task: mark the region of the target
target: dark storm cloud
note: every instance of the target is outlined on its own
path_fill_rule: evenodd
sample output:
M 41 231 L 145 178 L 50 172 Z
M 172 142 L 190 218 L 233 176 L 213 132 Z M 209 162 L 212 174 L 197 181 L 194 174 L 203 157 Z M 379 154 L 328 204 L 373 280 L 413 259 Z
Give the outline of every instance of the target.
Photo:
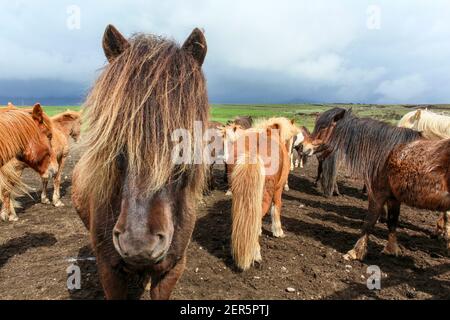
M 259 103 L 322 102 L 436 103 L 450 101 L 450 21 L 447 16 L 450 9 L 450 2 L 443 0 L 429 1 L 421 0 L 405 1 L 318 0 L 313 2 L 304 0 L 190 1 L 173 0 L 169 1 L 115 0 L 111 1 L 65 0 L 59 1 L 40 0 L 5 2 L 0 3 L 2 30 L 0 37 L 0 104 L 13 99 L 66 99 L 71 102 L 81 101 L 105 62 L 101 47 L 102 32 L 108 23 L 113 23 L 127 36 L 137 31 L 150 32 L 167 36 L 182 42 L 194 27 L 205 28 L 209 47 L 208 56 L 204 67 L 208 78 L 210 98 L 214 102 L 255 102 Z

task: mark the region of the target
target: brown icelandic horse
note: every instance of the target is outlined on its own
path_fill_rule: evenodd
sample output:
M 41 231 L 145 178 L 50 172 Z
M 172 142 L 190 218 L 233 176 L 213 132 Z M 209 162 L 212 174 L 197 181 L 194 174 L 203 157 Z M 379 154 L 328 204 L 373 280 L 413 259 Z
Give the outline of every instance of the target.
M 51 128 L 45 120 L 46 116 L 39 103 L 29 112 L 15 108 L 12 104 L 8 104 L 8 108 L 0 109 L 0 147 L 0 194 L 7 192 L 25 191 L 26 188 L 10 163 L 15 158 L 23 162 L 42 175 L 52 175 L 55 170 L 53 153 L 51 147 L 51 141 L 52 135 Z M 2 219 L 6 218 L 2 211 Z M 8 201 L 7 207 L 11 204 Z
M 388 217 L 387 221 L 389 231 L 388 242 L 383 252 L 392 255 L 400 255 L 401 251 L 397 243 L 396 230 L 400 212 L 401 203 L 418 208 L 446 212 L 450 210 L 450 139 L 438 141 L 425 140 L 420 133 L 411 129 L 395 127 L 377 120 L 364 118 L 358 118 L 352 115 L 351 111 L 336 108 L 326 112 L 330 120 L 330 126 L 335 126 L 326 142 L 333 152 L 340 151 L 340 159 L 346 168 L 355 176 L 364 179 L 368 192 L 368 213 L 363 227 L 361 236 L 353 249 L 346 254 L 345 258 L 362 260 L 366 256 L 369 237 L 379 217 L 385 213 L 385 204 L 388 209 Z M 450 237 L 449 214 L 445 213 L 447 246 L 450 250 Z
M 128 285 L 131 276 L 139 276 L 141 290 L 151 278 L 151 299 L 168 299 L 175 285 L 185 269 L 187 247 L 195 224 L 195 206 L 202 194 L 205 183 L 207 165 L 188 161 L 178 165 L 172 158 L 179 141 L 173 141 L 171 135 L 180 128 L 194 137 L 194 130 L 200 125 L 203 132 L 208 125 L 209 107 L 205 80 L 202 69 L 207 50 L 206 39 L 200 29 L 195 29 L 181 47 L 169 40 L 151 35 L 138 34 L 127 40 L 110 24 L 106 29 L 103 38 L 103 48 L 109 63 L 95 84 L 85 104 L 87 127 L 82 144 L 85 152 L 74 169 L 72 198 L 74 205 L 86 227 L 90 230 L 91 245 L 96 256 L 100 281 L 107 299 L 123 299 L 128 297 Z M 191 154 L 198 152 L 198 143 L 192 143 L 186 153 Z
M 14 209 L 14 190 L 21 187 L 20 177 L 22 172 L 25 167 L 29 166 L 41 175 L 42 179 L 49 179 L 57 172 L 57 166 L 56 157 L 53 148 L 50 148 L 50 153 L 48 162 L 44 163 L 40 166 L 32 166 L 24 159 L 20 156 L 12 159 L 3 167 L 10 174 L 10 180 L 6 183 L 11 187 L 1 188 L 0 195 L 0 199 L 3 204 L 2 209 L 0 214 L 0 218 L 5 221 L 17 221 L 18 219 Z M 54 128 L 50 119 L 42 110 L 40 104 L 36 104 L 33 109 L 17 109 L 12 103 L 8 103 L 8 107 L 0 110 L 0 114 L 5 111 L 16 111 L 28 113 L 30 118 L 32 118 L 38 126 L 38 130 L 40 131 L 42 140 L 52 145 L 54 141 Z M 34 156 L 37 156 L 32 152 L 30 153 Z
M 59 207 L 64 205 L 60 199 L 60 191 L 61 177 L 65 161 L 69 152 L 69 137 L 72 137 L 76 142 L 79 138 L 81 129 L 81 112 L 67 111 L 50 118 L 44 114 L 44 121 L 51 130 L 52 134 L 51 144 L 53 153 L 54 165 L 56 172 L 54 179 L 54 188 L 52 202 L 54 206 Z M 2 216 L 4 218 L 9 217 L 10 222 L 18 220 L 15 210 L 16 203 L 14 199 L 14 195 L 7 191 L 1 193 L 1 202 L 3 203 Z M 41 175 L 42 183 L 41 203 L 47 204 L 51 203 L 47 196 L 47 186 L 50 177 L 47 174 Z M 11 166 L 18 176 L 21 176 L 23 171 L 28 165 L 14 158 L 7 166 Z
M 256 127 L 241 132 L 232 146 L 227 159 L 230 171 L 232 197 L 232 232 L 231 239 L 232 255 L 238 268 L 242 270 L 247 270 L 256 262 L 262 262 L 259 239 L 262 232 L 262 220 L 270 208 L 272 221 L 272 232 L 274 237 L 284 237 L 280 219 L 282 202 L 282 193 L 288 177 L 290 168 L 290 161 L 283 133 L 287 130 L 281 127 L 285 122 L 280 123 L 268 121 L 260 124 Z

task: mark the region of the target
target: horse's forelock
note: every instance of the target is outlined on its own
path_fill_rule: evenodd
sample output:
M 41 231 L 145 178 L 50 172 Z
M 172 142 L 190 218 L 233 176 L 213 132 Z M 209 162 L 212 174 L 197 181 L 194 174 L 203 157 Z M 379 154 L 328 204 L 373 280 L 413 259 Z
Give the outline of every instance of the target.
M 106 67 L 104 71 L 95 84 L 85 104 L 86 110 L 87 128 L 83 145 L 85 152 L 79 163 L 82 185 L 79 189 L 86 195 L 101 201 L 109 196 L 119 174 L 115 161 L 121 154 L 125 154 L 128 164 L 127 172 L 131 175 L 140 177 L 145 183 L 146 187 L 142 192 L 152 193 L 163 187 L 174 173 L 174 171 L 203 170 L 203 166 L 188 164 L 176 167 L 172 162 L 172 150 L 174 143 L 171 139 L 171 134 L 178 129 L 184 129 L 193 134 L 196 121 L 200 121 L 204 128 L 207 124 L 209 107 L 207 97 L 205 80 L 200 67 L 195 59 L 173 42 L 159 37 L 138 34 L 130 40 L 130 48 Z M 200 187 L 203 183 L 203 179 L 197 179 L 195 185 Z

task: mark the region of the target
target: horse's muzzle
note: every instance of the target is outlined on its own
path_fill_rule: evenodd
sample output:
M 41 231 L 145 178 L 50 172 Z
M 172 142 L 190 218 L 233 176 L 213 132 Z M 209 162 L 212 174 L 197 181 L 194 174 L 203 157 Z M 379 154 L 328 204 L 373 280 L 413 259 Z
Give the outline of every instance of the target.
M 170 247 L 171 236 L 162 232 L 155 234 L 151 234 L 149 233 L 144 236 L 137 237 L 129 232 L 122 232 L 116 228 L 113 229 L 113 243 L 117 252 L 129 264 L 141 266 L 156 264 L 164 259 Z

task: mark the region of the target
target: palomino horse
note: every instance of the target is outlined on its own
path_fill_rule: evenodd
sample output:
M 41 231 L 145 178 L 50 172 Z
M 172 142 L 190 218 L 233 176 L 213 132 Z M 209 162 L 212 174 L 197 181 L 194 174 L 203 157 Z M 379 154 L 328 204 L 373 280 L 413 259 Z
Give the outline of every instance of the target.
M 4 198 L 6 194 L 9 194 L 17 189 L 23 189 L 20 181 L 20 177 L 17 173 L 14 167 L 14 163 L 15 159 L 25 163 L 42 176 L 51 177 L 56 171 L 57 167 L 53 151 L 51 147 L 52 133 L 52 129 L 51 124 L 42 109 L 40 104 L 36 104 L 31 110 L 18 109 L 11 105 L 4 109 L 0 109 L 0 136 L 8 136 L 8 139 L 0 139 L 0 164 L 2 171 L 0 174 L 0 181 L 7 181 L 7 183 L 0 183 L 0 195 Z M 16 214 L 10 215 L 12 202 L 9 199 L 2 204 L 4 205 L 0 214 L 1 219 L 13 221 L 17 220 Z
M 178 150 L 179 140 L 174 141 L 172 134 L 180 130 L 193 136 L 198 127 L 204 131 L 208 123 L 209 109 L 205 79 L 201 68 L 207 52 L 206 39 L 200 29 L 195 29 L 182 46 L 161 37 L 138 34 L 127 40 L 110 24 L 103 35 L 103 48 L 109 63 L 95 84 L 85 104 L 87 126 L 82 143 L 85 152 L 74 169 L 72 201 L 81 219 L 89 230 L 92 247 L 96 256 L 100 281 L 107 299 L 127 299 L 130 275 L 140 276 L 140 287 L 144 288 L 151 277 L 151 299 L 168 299 L 175 285 L 185 269 L 187 247 L 195 224 L 195 207 L 204 189 L 207 165 L 188 160 L 183 163 L 175 163 L 173 152 Z M 188 145 L 190 149 L 182 150 L 183 154 L 192 155 L 202 151 L 197 141 Z
M 407 113 L 399 122 L 398 125 L 400 127 L 409 128 L 421 132 L 424 137 L 428 139 L 433 140 L 450 139 L 450 116 L 442 115 L 437 114 L 427 110 L 418 110 Z
M 423 136 L 429 139 L 434 140 L 450 139 L 450 116 L 440 115 L 427 110 L 418 110 L 407 113 L 399 122 L 398 126 L 412 129 L 421 132 Z M 437 222 L 435 234 L 436 236 L 445 235 L 446 233 L 445 227 L 446 215 L 443 213 Z
M 361 236 L 354 248 L 345 255 L 345 259 L 355 259 L 362 260 L 366 256 L 369 237 L 379 217 L 385 213 L 384 204 L 388 209 L 388 217 L 387 221 L 389 232 L 388 242 L 383 252 L 392 255 L 400 255 L 401 251 L 397 243 L 396 230 L 400 212 L 401 203 L 418 208 L 445 212 L 450 210 L 450 139 L 437 141 L 424 140 L 420 132 L 405 128 L 400 128 L 372 119 L 361 119 L 352 115 L 351 111 L 336 108 L 326 112 L 330 120 L 330 126 L 335 126 L 326 142 L 334 152 L 340 151 L 342 163 L 354 175 L 364 180 L 367 186 L 369 203 L 367 216 L 363 227 Z M 445 214 L 447 246 L 450 250 L 450 240 L 449 213 Z
M 64 206 L 60 199 L 60 189 L 61 177 L 65 161 L 69 152 L 69 137 L 72 137 L 76 142 L 80 136 L 81 126 L 81 112 L 67 111 L 51 118 L 48 118 L 44 113 L 44 120 L 52 130 L 52 139 L 51 144 L 54 157 L 53 157 L 57 163 L 53 165 L 57 168 L 54 180 L 53 205 L 58 207 Z M 9 221 L 17 221 L 18 219 L 15 210 L 15 204 L 14 195 L 7 191 L 6 191 L 1 194 L 1 201 L 4 204 L 2 212 L 2 217 L 9 217 Z M 47 196 L 47 187 L 49 179 L 48 175 L 41 175 L 42 185 L 41 203 L 47 204 L 51 203 Z M 18 176 L 21 176 L 22 172 L 28 165 L 15 159 L 13 159 L 8 165 L 12 166 Z
M 272 226 L 272 232 L 275 237 L 284 237 L 280 219 L 282 202 L 282 193 L 288 177 L 290 168 L 286 140 L 291 137 L 285 135 L 289 130 L 282 127 L 287 122 L 273 119 L 268 121 L 258 123 L 255 128 L 244 130 L 239 134 L 228 155 L 228 161 L 231 175 L 232 205 L 232 233 L 231 237 L 232 255 L 238 267 L 242 270 L 247 270 L 253 263 L 262 261 L 260 250 L 259 237 L 262 231 L 262 219 L 271 208 Z

